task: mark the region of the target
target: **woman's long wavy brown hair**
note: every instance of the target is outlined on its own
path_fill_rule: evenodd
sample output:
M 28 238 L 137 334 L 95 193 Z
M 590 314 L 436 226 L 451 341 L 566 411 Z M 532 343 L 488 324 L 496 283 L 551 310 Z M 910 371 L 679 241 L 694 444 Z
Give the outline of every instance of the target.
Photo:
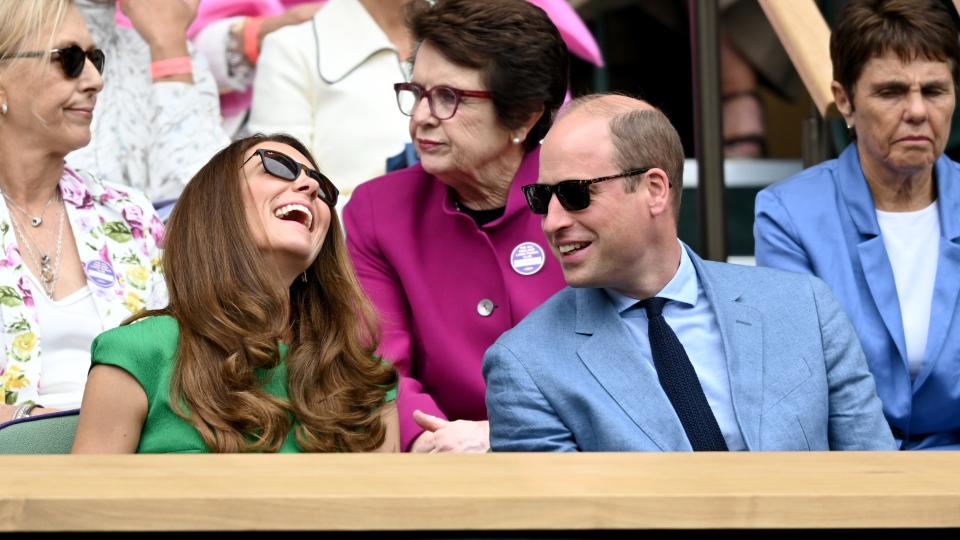
M 278 451 L 296 418 L 295 437 L 304 451 L 372 451 L 384 443 L 386 428 L 379 415 L 387 392 L 396 384 L 396 372 L 373 355 L 380 334 L 374 313 L 360 286 L 348 256 L 338 215 L 332 207 L 329 229 L 318 257 L 306 271 L 306 282 L 298 278 L 288 289 L 282 287 L 277 266 L 269 264 L 252 241 L 241 189 L 249 189 L 241 167 L 248 150 L 270 140 L 296 148 L 317 169 L 315 160 L 301 143 L 287 135 L 257 135 L 237 141 L 221 151 L 191 179 L 177 203 L 167 227 L 163 265 L 170 298 L 168 307 L 159 311 L 177 319 L 181 330 L 171 387 L 173 410 L 196 427 L 208 447 L 215 452 Z M 289 402 L 265 393 L 256 370 L 279 364 L 279 342 L 288 339 L 290 349 L 285 361 L 288 370 Z

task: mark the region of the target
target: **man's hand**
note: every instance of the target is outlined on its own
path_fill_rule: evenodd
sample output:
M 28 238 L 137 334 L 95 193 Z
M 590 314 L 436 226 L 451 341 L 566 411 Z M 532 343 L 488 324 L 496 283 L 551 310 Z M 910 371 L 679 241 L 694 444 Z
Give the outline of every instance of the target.
M 413 415 L 415 422 L 426 431 L 411 444 L 411 452 L 450 453 L 483 453 L 489 449 L 489 423 L 485 421 L 467 421 L 463 420 L 449 421 L 416 410 Z

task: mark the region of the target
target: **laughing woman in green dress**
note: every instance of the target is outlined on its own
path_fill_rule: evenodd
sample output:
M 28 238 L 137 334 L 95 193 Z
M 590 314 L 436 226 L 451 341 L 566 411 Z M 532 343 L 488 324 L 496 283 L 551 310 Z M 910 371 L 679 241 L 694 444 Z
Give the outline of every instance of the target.
M 74 453 L 259 452 L 328 452 L 399 451 L 395 402 L 396 374 L 389 365 L 373 356 L 378 336 L 376 321 L 349 262 L 335 206 L 338 190 L 318 169 L 308 151 L 297 140 L 284 136 L 255 136 L 235 142 L 215 156 L 192 180 L 179 200 L 168 225 L 163 264 L 170 298 L 167 308 L 146 313 L 96 339 L 74 447 Z

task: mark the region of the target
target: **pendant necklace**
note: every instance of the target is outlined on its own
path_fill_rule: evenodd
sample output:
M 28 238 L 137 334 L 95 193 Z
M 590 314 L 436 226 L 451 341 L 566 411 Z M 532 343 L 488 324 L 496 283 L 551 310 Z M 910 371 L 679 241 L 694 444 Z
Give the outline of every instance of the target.
M 64 207 L 62 204 L 58 213 L 58 230 L 54 257 L 42 252 L 39 244 L 31 237 L 27 233 L 12 215 L 10 220 L 16 234 L 20 237 L 22 246 L 26 248 L 27 253 L 33 260 L 40 273 L 40 278 L 42 286 L 48 297 L 52 298 L 55 290 L 60 268 L 65 215 Z
M 30 220 L 31 226 L 35 228 L 43 224 L 43 216 L 52 202 L 57 196 L 59 189 L 55 189 L 54 192 L 45 204 L 41 212 L 38 216 L 31 216 L 27 209 L 26 209 L 15 202 L 4 192 L 1 189 L 0 192 L 8 204 L 19 211 Z

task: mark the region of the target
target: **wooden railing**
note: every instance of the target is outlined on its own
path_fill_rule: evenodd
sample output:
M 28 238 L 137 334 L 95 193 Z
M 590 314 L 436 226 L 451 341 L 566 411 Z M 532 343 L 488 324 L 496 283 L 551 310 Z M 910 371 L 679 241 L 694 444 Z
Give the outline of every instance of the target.
M 112 530 L 307 530 L 330 531 L 570 531 L 636 529 L 860 528 L 960 527 L 960 452 L 892 453 L 536 454 L 436 455 L 145 455 L 123 456 L 0 456 L 0 531 Z
M 829 49 L 830 31 L 814 0 L 759 0 L 760 5 L 797 71 L 820 114 L 824 117 L 836 113 L 831 87 L 832 78 L 832 65 Z

